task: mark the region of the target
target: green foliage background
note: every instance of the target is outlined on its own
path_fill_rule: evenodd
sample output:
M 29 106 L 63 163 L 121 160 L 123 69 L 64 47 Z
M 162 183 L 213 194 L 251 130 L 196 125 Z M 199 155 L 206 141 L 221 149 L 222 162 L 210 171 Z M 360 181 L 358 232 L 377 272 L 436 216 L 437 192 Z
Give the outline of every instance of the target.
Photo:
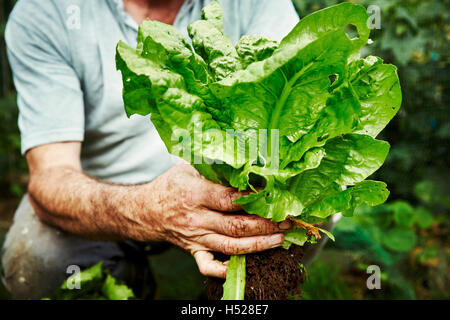
M 448 215 L 450 208 L 450 178 L 449 165 L 450 115 L 449 104 L 450 2 L 445 0 L 354 0 L 366 6 L 377 5 L 381 11 L 381 30 L 373 30 L 371 38 L 374 42 L 364 54 L 374 54 L 398 66 L 403 93 L 403 104 L 399 113 L 383 132 L 381 138 L 391 143 L 391 151 L 385 164 L 372 179 L 386 181 L 391 192 L 388 204 L 373 209 L 361 208 L 354 220 L 342 219 L 335 231 L 336 243 L 329 243 L 318 259 L 307 268 L 309 277 L 304 289 L 304 299 L 414 299 L 449 298 L 449 278 L 450 247 L 448 239 Z M 0 220 L 0 246 L 18 201 L 26 189 L 27 169 L 24 159 L 20 154 L 20 139 L 17 123 L 16 96 L 7 60 L 3 35 L 6 20 L 16 0 L 2 0 L 0 4 Z M 342 2 L 335 0 L 293 0 L 301 17 L 325 7 Z M 369 264 L 378 264 L 382 271 L 382 290 L 368 290 L 365 282 L 368 276 L 366 269 Z M 0 286 L 0 299 L 8 295 Z

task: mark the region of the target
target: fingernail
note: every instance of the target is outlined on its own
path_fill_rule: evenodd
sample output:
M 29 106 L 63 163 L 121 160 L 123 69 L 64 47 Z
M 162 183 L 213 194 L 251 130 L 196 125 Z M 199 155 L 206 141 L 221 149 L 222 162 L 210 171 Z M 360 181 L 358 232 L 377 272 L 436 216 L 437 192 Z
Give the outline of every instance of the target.
M 292 228 L 292 223 L 290 221 L 286 220 L 281 222 L 278 224 L 279 229 L 284 230 L 288 230 Z

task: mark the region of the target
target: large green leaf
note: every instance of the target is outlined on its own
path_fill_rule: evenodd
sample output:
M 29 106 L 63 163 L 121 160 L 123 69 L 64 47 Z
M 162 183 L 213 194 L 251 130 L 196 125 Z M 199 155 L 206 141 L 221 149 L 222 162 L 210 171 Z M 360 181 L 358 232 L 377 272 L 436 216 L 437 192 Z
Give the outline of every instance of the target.
M 375 206 L 384 203 L 387 199 L 389 195 L 389 192 L 386 188 L 386 183 L 367 180 L 358 183 L 353 187 L 331 196 L 327 197 L 311 206 L 303 213 L 307 216 L 312 216 L 322 218 L 326 218 L 329 216 L 338 212 L 342 212 L 346 215 L 353 215 L 355 208 L 363 204 L 371 206 Z
M 380 131 L 384 128 L 395 115 L 400 107 L 402 98 L 400 85 L 397 74 L 397 70 L 396 66 L 383 64 L 380 58 L 370 56 L 366 58 L 354 61 L 349 65 L 350 81 L 353 89 L 357 96 L 361 106 L 360 121 L 361 129 L 356 132 L 366 134 L 376 137 Z

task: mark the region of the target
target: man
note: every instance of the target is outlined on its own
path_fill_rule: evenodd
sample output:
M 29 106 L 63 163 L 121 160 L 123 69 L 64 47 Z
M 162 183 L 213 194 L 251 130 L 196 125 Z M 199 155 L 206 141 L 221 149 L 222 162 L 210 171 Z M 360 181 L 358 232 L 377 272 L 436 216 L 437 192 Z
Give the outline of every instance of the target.
M 30 177 L 27 196 L 21 202 L 3 248 L 4 281 L 15 299 L 35 299 L 49 295 L 65 280 L 68 265 L 88 267 L 101 260 L 117 276 L 123 276 L 125 255 L 122 243 L 158 241 L 170 242 L 190 252 L 194 257 L 201 273 L 206 276 L 225 277 L 227 265 L 214 260 L 212 252 L 235 254 L 259 251 L 279 246 L 283 241 L 282 231 L 292 227 L 287 221 L 277 224 L 255 216 L 245 216 L 229 213 L 241 209 L 232 202 L 241 195 L 236 190 L 211 183 L 202 177 L 189 165 L 177 162 L 168 152 L 147 117 L 127 118 L 123 109 L 121 75 L 115 69 L 115 46 L 120 39 L 136 46 L 138 24 L 147 18 L 172 24 L 187 36 L 186 25 L 200 18 L 201 9 L 209 1 L 155 0 L 98 0 L 94 1 L 72 0 L 20 0 L 11 14 L 6 31 L 8 54 L 18 94 L 19 116 L 23 152 L 29 165 Z M 299 20 L 290 0 L 223 0 L 225 33 L 235 42 L 244 34 L 261 34 L 280 40 Z

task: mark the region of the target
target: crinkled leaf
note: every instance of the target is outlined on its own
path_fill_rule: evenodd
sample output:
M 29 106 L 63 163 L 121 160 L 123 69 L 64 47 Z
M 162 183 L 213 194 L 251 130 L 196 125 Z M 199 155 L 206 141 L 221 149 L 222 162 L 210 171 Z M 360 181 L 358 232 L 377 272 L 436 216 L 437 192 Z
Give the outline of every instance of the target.
M 224 78 L 233 72 L 241 68 L 239 57 L 235 48 L 230 38 L 224 34 L 223 25 L 223 12 L 218 1 L 214 0 L 202 10 L 201 20 L 195 21 L 188 26 L 188 32 L 196 52 L 205 60 L 212 71 L 215 79 L 219 80 Z
M 398 111 L 401 101 L 401 92 L 396 68 L 375 57 L 359 59 L 359 52 L 369 39 L 368 16 L 365 8 L 348 2 L 319 11 L 303 19 L 280 43 L 255 35 L 244 36 L 236 45 L 223 32 L 223 12 L 218 1 L 214 0 L 203 9 L 200 20 L 189 25 L 188 30 L 193 48 L 174 27 L 154 21 L 146 21 L 140 26 L 136 51 L 120 41 L 117 47 L 117 67 L 122 73 L 124 86 L 123 97 L 127 114 L 151 115 L 152 121 L 170 152 L 192 163 L 210 181 L 254 192 L 237 200 L 246 212 L 277 221 L 300 216 L 310 224 L 326 220 L 331 215 L 340 211 L 349 216 L 361 204 L 373 206 L 384 202 L 389 194 L 384 183 L 364 180 L 381 166 L 389 150 L 389 144 L 374 139 Z M 224 299 L 243 299 L 245 290 L 245 256 L 232 256 L 228 265 L 227 279 L 224 286 Z M 315 241 L 314 237 L 308 238 L 305 229 L 295 228 L 286 233 L 284 247 Z M 387 246 L 405 248 L 411 245 L 407 235 L 402 241 L 402 230 L 392 230 L 385 240 Z M 356 30 L 356 38 L 348 36 L 347 29 L 353 25 Z M 119 287 L 117 297 L 128 294 Z M 331 238 L 332 234 L 321 230 Z M 344 191 L 343 186 L 352 186 Z
M 211 23 L 217 29 L 223 33 L 224 32 L 223 27 L 224 20 L 223 11 L 218 0 L 213 0 L 210 4 L 203 8 L 201 15 L 202 20 L 205 20 Z
M 261 61 L 271 56 L 276 48 L 278 47 L 278 42 L 267 38 L 262 36 L 252 35 L 244 35 L 239 41 L 236 46 L 237 52 L 241 61 L 241 64 L 244 69 L 249 65 L 254 62 Z
M 400 85 L 397 74 L 397 68 L 392 65 L 387 65 L 382 63 L 382 59 L 371 56 L 365 59 L 356 60 L 349 65 L 351 85 L 361 105 L 360 122 L 361 129 L 355 132 L 376 137 L 385 127 L 398 111 L 401 105 L 402 98 Z
M 326 218 L 331 215 L 340 212 L 346 215 L 352 215 L 356 207 L 364 204 L 370 206 L 375 206 L 384 203 L 387 199 L 389 195 L 389 192 L 386 188 L 386 184 L 382 182 L 366 180 L 356 184 L 354 187 L 346 189 L 335 195 L 327 197 L 311 206 L 305 210 L 304 215 L 309 216 L 313 216 L 322 218 Z
M 232 140 L 212 118 L 211 114 L 207 111 L 203 100 L 198 96 L 188 92 L 183 78 L 180 74 L 164 68 L 159 61 L 154 61 L 143 57 L 120 41 L 117 48 L 117 65 L 122 71 L 124 79 L 124 97 L 125 107 L 129 115 L 137 110 L 142 114 L 151 112 L 152 121 L 171 153 L 191 161 L 201 163 L 206 160 L 219 160 L 234 167 L 240 167 L 245 163 L 245 159 L 240 159 L 236 155 L 234 149 L 226 147 L 226 142 Z M 143 102 L 144 97 L 142 91 L 153 99 L 147 99 Z M 205 131 L 209 134 L 201 134 Z M 200 137 L 199 141 L 195 139 Z

